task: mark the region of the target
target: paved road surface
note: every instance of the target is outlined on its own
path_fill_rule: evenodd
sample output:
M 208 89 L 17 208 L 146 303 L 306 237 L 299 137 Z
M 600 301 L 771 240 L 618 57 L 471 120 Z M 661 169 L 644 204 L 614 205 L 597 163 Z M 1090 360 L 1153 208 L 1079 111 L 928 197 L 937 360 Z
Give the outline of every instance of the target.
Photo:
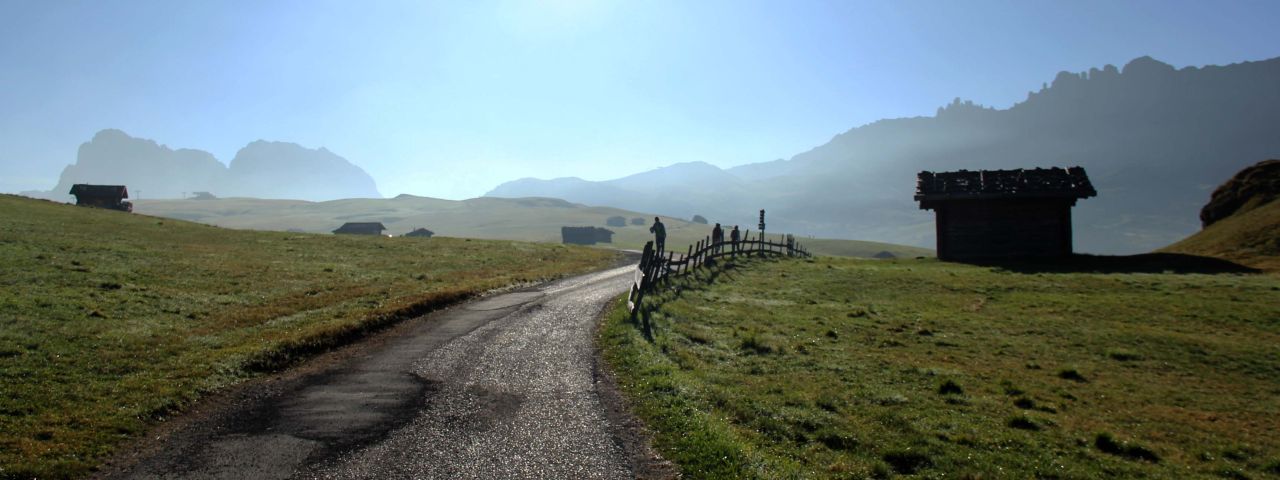
M 597 317 L 608 301 L 628 288 L 633 267 L 624 267 L 547 284 L 537 288 L 494 296 L 437 313 L 395 331 L 396 336 L 319 372 L 259 389 L 265 391 L 174 433 L 125 470 L 112 472 L 110 478 L 325 478 L 632 478 L 643 468 L 634 460 L 645 456 L 609 401 L 603 401 L 594 359 L 593 333 Z

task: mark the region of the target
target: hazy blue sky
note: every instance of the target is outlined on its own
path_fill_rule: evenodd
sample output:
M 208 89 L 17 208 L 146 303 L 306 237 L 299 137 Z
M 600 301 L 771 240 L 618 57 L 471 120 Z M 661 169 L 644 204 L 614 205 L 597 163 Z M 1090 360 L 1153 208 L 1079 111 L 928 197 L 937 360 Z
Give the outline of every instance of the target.
M 929 115 L 956 96 L 1003 108 L 1013 104 L 1061 70 L 1079 71 L 1149 55 L 1176 66 L 1220 64 L 1280 57 L 1280 1 L 952 1 L 722 2 L 701 0 L 612 2 L 557 0 L 543 2 L 411 1 L 128 1 L 0 0 L 0 191 L 49 189 L 82 143 L 102 128 L 115 128 L 177 148 L 203 148 L 228 163 L 241 146 L 260 138 L 329 149 L 368 170 L 386 196 L 404 193 L 450 198 L 477 197 L 500 182 L 526 176 L 607 179 L 678 162 L 699 160 L 725 167 L 792 156 L 852 127 L 886 117 Z

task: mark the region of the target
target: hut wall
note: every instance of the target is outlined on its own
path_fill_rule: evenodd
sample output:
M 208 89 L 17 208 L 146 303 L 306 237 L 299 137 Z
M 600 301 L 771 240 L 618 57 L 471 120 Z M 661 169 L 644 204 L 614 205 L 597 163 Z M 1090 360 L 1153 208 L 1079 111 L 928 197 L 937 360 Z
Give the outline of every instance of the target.
M 1069 255 L 1072 250 L 1070 209 L 1074 201 L 1070 199 L 1039 200 L 1021 199 L 1017 200 L 959 200 L 940 202 L 936 207 L 937 249 L 939 258 L 945 260 L 990 259 L 1017 257 L 1048 257 Z

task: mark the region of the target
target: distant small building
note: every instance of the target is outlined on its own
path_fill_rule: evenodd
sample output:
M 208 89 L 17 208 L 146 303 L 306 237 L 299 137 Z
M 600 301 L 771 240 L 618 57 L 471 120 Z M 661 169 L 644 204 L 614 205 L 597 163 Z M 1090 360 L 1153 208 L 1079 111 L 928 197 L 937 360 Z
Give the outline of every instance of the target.
M 335 234 L 371 235 L 381 235 L 382 231 L 386 230 L 385 226 L 379 222 L 349 222 L 344 224 L 339 228 L 332 231 Z
M 125 185 L 106 185 L 74 184 L 69 193 L 77 198 L 76 205 L 104 208 L 132 212 L 132 203 L 123 200 L 129 196 Z
M 1071 209 L 1078 199 L 1096 196 L 1096 192 L 1082 167 L 1067 168 L 940 172 L 923 172 L 919 174 L 915 200 L 919 201 L 921 209 L 934 210 L 936 214 L 937 255 L 940 260 L 971 260 L 1066 256 L 1072 253 L 1072 232 Z
M 429 238 L 433 236 L 434 232 L 425 228 L 416 228 L 414 230 L 404 234 L 401 236 L 408 237 L 414 237 Z
M 605 228 L 595 227 L 572 227 L 564 226 L 562 229 L 562 243 L 569 244 L 590 245 L 598 243 L 612 243 L 612 236 L 614 232 Z

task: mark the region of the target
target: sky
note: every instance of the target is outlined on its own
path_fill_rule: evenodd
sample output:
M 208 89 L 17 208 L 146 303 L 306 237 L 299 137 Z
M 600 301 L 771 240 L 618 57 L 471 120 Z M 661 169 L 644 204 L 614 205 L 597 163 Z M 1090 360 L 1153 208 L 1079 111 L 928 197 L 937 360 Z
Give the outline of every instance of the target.
M 1077 72 L 1146 55 L 1182 68 L 1280 57 L 1280 1 L 1033 1 L 716 1 L 706 0 L 388 1 L 150 1 L 0 0 L 0 191 L 48 190 L 94 132 L 111 127 L 176 148 L 205 149 L 227 164 L 241 147 L 258 138 L 327 148 L 369 172 L 385 197 L 403 193 L 453 199 L 479 196 L 502 182 L 525 177 L 611 179 L 679 162 L 702 161 L 724 167 L 791 157 L 828 141 L 834 135 L 878 119 L 927 115 L 957 97 L 1005 109 L 1064 70 Z

